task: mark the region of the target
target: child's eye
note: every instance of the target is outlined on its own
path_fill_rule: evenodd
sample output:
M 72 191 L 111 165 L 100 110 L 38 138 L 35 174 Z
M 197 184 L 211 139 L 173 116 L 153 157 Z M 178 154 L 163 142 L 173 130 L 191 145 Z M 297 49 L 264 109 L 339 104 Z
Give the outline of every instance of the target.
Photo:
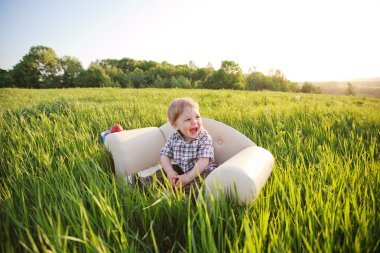
M 197 114 L 196 119 L 199 119 L 201 117 L 198 115 Z

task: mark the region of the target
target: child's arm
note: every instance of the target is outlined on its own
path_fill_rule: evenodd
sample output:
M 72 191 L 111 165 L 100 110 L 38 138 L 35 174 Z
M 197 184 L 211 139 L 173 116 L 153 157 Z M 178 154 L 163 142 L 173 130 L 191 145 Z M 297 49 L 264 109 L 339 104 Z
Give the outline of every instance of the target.
M 186 185 L 193 181 L 199 175 L 205 171 L 205 170 L 208 166 L 210 159 L 211 158 L 200 158 L 196 163 L 193 169 L 188 173 L 182 174 L 184 175 L 179 175 L 175 176 L 176 182 L 175 181 L 175 186 L 178 187 L 182 184 L 182 186 Z
M 174 186 L 176 181 L 176 178 L 175 178 L 178 174 L 173 168 L 171 164 L 170 158 L 164 155 L 162 155 L 161 158 L 161 165 L 163 169 L 167 175 L 168 178 L 172 186 Z

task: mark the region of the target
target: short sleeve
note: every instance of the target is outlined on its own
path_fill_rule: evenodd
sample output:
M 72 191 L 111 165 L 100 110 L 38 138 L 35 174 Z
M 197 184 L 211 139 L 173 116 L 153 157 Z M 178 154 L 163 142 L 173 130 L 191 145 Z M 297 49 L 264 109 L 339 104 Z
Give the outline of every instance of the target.
M 173 136 L 170 136 L 168 140 L 162 148 L 160 152 L 160 155 L 166 156 L 170 158 L 171 160 L 173 157 L 173 145 L 172 147 L 173 140 Z
M 197 153 L 197 157 L 200 158 L 214 158 L 214 149 L 212 143 L 212 139 L 210 135 L 206 132 L 205 132 L 203 136 L 200 138 L 199 143 L 199 148 Z

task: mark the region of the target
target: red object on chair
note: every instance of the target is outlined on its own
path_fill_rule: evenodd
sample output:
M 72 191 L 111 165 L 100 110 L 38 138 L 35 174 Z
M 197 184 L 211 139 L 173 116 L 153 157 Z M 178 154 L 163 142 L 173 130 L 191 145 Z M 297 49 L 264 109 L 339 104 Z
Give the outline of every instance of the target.
M 111 132 L 111 133 L 123 131 L 123 127 L 121 125 L 117 124 L 113 126 L 112 125 Z

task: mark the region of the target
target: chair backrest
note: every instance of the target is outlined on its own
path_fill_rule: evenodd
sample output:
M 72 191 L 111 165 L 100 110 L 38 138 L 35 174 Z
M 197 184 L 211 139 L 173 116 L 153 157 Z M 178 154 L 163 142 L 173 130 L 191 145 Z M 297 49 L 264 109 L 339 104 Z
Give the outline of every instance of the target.
M 227 125 L 217 121 L 210 119 L 206 118 L 202 118 L 203 126 L 208 132 L 211 136 L 213 140 L 214 151 L 215 155 L 215 161 L 219 164 L 221 164 L 242 150 L 250 146 L 256 146 L 256 144 L 248 138 L 238 131 L 231 127 Z M 166 141 L 171 134 L 175 131 L 169 122 L 160 127 Z

